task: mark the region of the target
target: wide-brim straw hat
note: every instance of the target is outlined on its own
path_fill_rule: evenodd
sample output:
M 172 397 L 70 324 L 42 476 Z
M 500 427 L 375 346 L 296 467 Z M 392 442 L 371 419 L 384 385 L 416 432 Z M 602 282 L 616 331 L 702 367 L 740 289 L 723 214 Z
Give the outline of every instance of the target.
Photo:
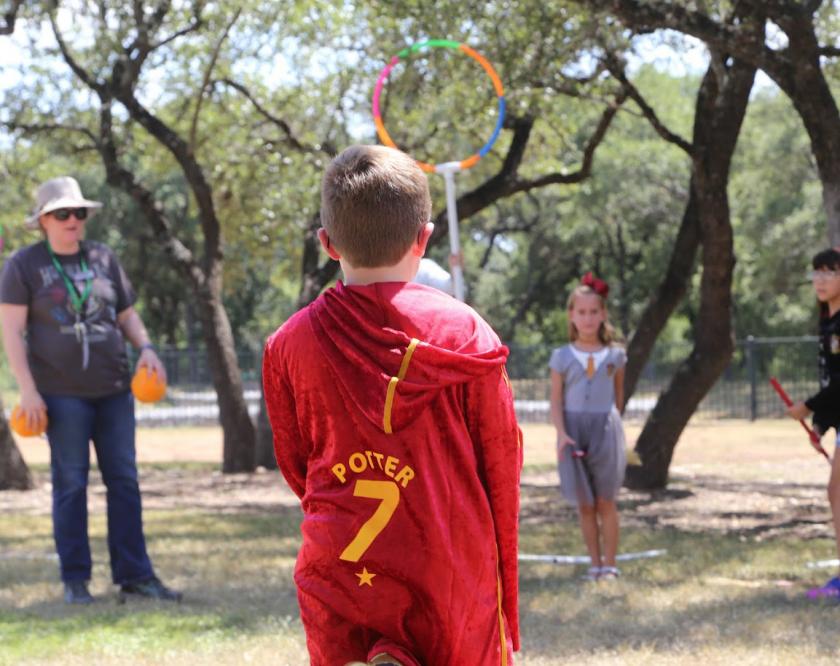
M 38 189 L 36 193 L 36 204 L 30 216 L 25 219 L 25 227 L 31 229 L 37 229 L 39 225 L 39 216 L 63 208 L 86 208 L 93 211 L 102 207 L 103 203 L 84 198 L 78 183 L 73 177 L 59 177 L 45 182 Z

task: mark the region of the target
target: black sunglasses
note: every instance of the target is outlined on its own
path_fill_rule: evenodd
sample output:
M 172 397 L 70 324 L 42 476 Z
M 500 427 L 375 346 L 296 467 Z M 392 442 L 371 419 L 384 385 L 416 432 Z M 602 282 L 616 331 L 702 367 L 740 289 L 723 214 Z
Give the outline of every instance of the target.
M 77 220 L 86 220 L 88 216 L 88 209 L 83 207 L 78 208 L 62 208 L 55 210 L 50 213 L 54 218 L 60 221 L 67 221 L 71 216 L 75 216 Z

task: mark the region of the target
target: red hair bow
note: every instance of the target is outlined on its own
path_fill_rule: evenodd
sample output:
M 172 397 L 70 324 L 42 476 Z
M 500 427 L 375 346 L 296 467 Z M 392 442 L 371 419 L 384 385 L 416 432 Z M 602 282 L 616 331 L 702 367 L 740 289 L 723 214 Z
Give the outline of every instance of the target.
M 609 290 L 609 286 L 606 281 L 599 278 L 594 277 L 593 273 L 590 271 L 583 276 L 581 280 L 581 284 L 589 287 L 595 291 L 599 295 L 604 298 L 608 297 Z

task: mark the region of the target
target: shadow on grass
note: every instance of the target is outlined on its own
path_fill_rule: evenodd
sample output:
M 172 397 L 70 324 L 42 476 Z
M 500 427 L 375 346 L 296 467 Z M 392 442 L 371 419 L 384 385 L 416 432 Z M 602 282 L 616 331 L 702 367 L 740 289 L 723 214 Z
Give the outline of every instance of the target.
M 538 610 L 527 610 L 524 621 L 523 642 L 528 655 L 554 656 L 561 654 L 625 651 L 629 648 L 653 648 L 657 651 L 677 653 L 702 649 L 712 645 L 719 647 L 756 648 L 796 641 L 798 637 L 821 653 L 836 654 L 836 628 L 840 608 L 835 604 L 814 604 L 801 595 L 769 590 L 754 590 L 739 596 L 660 606 L 652 602 L 639 607 L 639 599 L 657 592 L 655 588 L 647 592 L 638 584 L 620 583 L 610 591 L 574 590 L 571 585 L 557 587 L 566 604 Z

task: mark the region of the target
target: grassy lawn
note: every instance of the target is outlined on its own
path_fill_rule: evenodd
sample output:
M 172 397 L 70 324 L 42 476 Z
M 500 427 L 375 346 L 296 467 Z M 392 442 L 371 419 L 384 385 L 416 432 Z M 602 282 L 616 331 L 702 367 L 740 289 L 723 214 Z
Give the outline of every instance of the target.
M 582 567 L 521 563 L 521 609 L 524 647 L 516 664 L 836 664 L 840 605 L 808 603 L 802 592 L 829 573 L 807 569 L 806 562 L 834 557 L 823 492 L 828 466 L 810 451 L 793 423 L 771 421 L 755 423 L 693 423 L 677 451 L 670 490 L 652 495 L 626 492 L 622 495 L 623 551 L 666 548 L 666 557 L 624 563 L 622 579 L 609 583 L 581 583 Z M 0 664 L 307 664 L 307 657 L 291 578 L 298 541 L 299 508 L 274 473 L 225 477 L 215 473 L 210 451 L 217 445 L 217 432 L 192 429 L 190 433 L 158 431 L 153 437 L 141 433 L 140 455 L 147 535 L 154 564 L 165 581 L 185 592 L 185 602 L 176 606 L 136 601 L 121 605 L 109 580 L 101 487 L 92 483 L 90 529 L 96 565 L 91 589 L 100 601 L 87 609 L 61 604 L 52 542 L 46 471 L 32 453 L 40 444 L 23 445 L 24 454 L 35 466 L 39 488 L 29 493 L 0 493 Z M 573 513 L 559 501 L 553 462 L 551 429 L 532 425 L 526 430 L 526 473 L 523 479 L 522 553 L 582 553 Z M 639 427 L 630 424 L 627 437 L 631 442 Z

